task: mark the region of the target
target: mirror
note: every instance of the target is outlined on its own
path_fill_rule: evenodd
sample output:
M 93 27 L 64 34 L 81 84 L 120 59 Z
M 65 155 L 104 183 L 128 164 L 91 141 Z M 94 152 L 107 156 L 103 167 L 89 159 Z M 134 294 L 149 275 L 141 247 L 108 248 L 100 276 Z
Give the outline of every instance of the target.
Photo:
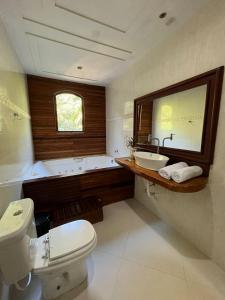
M 205 170 L 209 170 L 209 166 L 212 162 L 213 158 L 221 94 L 224 66 L 210 71 L 178 83 L 160 90 L 135 99 L 134 114 L 134 134 L 135 146 L 142 150 L 156 152 L 156 146 L 160 145 L 160 153 L 171 156 L 175 161 L 183 159 L 192 163 L 198 163 L 205 167 Z
M 146 143 L 150 142 L 150 137 L 154 137 L 159 139 L 161 147 L 175 148 L 196 151 L 200 152 L 201 150 L 203 130 L 205 110 L 207 91 L 207 85 L 203 85 L 198 87 L 197 87 L 173 94 L 140 104 L 140 118 L 139 127 L 137 133 L 137 138 L 139 143 Z M 155 145 L 157 141 L 153 140 L 151 144 Z

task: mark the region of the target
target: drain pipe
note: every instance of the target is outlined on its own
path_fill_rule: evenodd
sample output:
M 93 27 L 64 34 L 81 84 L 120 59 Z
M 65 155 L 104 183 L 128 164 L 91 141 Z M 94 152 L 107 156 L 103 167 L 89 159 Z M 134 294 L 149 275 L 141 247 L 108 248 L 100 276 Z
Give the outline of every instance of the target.
M 145 190 L 147 194 L 147 195 L 150 199 L 151 197 L 156 195 L 155 190 L 155 183 L 151 182 L 148 180 L 144 179 Z M 151 189 L 152 188 L 154 189 Z
M 25 285 L 26 286 L 22 286 L 18 283 L 20 282 L 16 282 L 15 284 L 16 288 L 20 291 L 23 291 L 30 285 L 31 281 L 31 276 L 32 278 L 31 273 L 30 271 L 28 275 L 27 275 L 28 277 L 27 281 Z

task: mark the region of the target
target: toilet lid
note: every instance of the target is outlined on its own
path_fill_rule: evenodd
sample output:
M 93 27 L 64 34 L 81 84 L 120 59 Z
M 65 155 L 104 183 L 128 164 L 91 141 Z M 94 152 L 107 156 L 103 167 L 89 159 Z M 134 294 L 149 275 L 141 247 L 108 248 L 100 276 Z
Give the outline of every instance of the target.
M 83 220 L 75 221 L 57 227 L 49 231 L 49 242 L 50 258 L 49 256 L 50 261 L 64 256 L 72 253 L 81 249 L 91 243 L 95 237 L 95 231 L 91 223 L 87 221 Z

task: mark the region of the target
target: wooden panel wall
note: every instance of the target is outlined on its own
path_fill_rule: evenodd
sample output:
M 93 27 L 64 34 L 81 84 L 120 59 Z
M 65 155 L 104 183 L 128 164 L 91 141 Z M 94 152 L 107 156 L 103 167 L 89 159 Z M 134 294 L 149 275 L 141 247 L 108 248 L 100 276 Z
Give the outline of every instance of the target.
M 31 75 L 27 75 L 29 97 L 32 129 L 35 157 L 36 160 L 58 158 L 76 156 L 98 154 L 104 154 L 106 151 L 106 137 L 105 114 L 105 88 L 101 86 L 96 86 L 45 78 Z M 56 126 L 55 101 L 55 94 L 62 91 L 72 92 L 81 96 L 84 102 L 84 132 L 80 133 L 70 133 L 58 132 Z

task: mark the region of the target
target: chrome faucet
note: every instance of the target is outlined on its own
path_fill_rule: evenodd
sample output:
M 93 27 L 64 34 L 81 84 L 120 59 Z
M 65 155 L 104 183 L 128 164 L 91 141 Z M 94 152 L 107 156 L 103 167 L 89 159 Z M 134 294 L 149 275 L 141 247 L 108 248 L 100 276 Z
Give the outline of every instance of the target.
M 162 147 L 164 147 L 165 143 L 165 142 L 167 139 L 172 141 L 173 140 L 173 136 L 176 135 L 171 133 L 169 137 L 167 137 L 163 138 Z
M 158 142 L 157 149 L 157 154 L 159 154 L 160 142 L 159 138 L 155 138 L 151 136 L 153 135 L 149 134 L 148 137 L 148 143 L 152 143 L 152 141 L 157 141 Z

